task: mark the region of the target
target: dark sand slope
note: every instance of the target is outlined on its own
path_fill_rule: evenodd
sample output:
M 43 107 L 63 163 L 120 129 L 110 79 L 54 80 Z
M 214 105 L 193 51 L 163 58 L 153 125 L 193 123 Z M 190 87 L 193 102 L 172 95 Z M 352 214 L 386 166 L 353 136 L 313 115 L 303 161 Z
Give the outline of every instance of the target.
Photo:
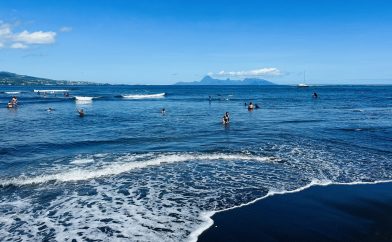
M 377 184 L 342 185 L 316 186 L 300 192 L 281 195 L 274 195 L 250 205 L 218 213 L 213 216 L 214 225 L 199 237 L 199 241 L 205 242 L 220 241 L 313 241 L 392 241 L 392 183 L 381 183 Z

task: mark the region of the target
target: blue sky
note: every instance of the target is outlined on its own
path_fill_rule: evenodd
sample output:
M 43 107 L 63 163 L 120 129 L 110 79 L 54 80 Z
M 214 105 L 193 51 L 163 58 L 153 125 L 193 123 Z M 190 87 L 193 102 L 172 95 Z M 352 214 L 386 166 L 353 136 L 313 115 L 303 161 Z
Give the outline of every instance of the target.
M 302 81 L 305 69 L 307 82 L 317 84 L 392 84 L 392 1 L 336 0 L 303 1 L 299 0 L 273 1 L 203 1 L 158 0 L 142 1 L 38 1 L 0 0 L 0 70 L 48 78 L 130 84 L 169 84 L 179 81 L 195 81 L 208 74 L 218 78 L 232 78 L 257 77 L 283 84 L 295 84 Z

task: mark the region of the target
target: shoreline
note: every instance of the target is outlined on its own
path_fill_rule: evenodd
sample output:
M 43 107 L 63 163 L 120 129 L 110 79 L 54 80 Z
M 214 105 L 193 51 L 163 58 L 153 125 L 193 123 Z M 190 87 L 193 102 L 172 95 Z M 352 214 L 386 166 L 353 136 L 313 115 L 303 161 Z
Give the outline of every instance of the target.
M 285 205 L 292 199 L 301 205 L 301 201 L 310 193 L 317 196 L 313 199 L 322 203 L 323 194 L 336 193 L 341 193 L 341 190 L 346 190 L 356 193 L 362 194 L 365 198 L 377 202 L 383 199 L 381 195 L 370 197 L 372 196 L 365 192 L 372 191 L 371 187 L 376 186 L 387 187 L 392 189 L 392 180 L 383 180 L 372 182 L 334 183 L 330 181 L 323 181 L 315 180 L 307 185 L 290 191 L 270 191 L 264 196 L 243 204 L 229 208 L 217 211 L 206 212 L 201 215 L 206 218 L 205 222 L 190 235 L 190 241 L 199 241 L 203 242 L 216 241 L 236 241 L 243 239 L 243 235 L 249 234 L 255 234 L 254 228 L 247 227 L 243 224 L 234 226 L 236 222 L 254 216 L 250 220 L 257 223 L 258 219 L 254 218 L 260 212 L 266 212 L 265 203 L 269 206 L 272 206 L 275 210 L 279 207 L 270 203 L 282 200 L 280 206 Z M 259 236 L 252 238 L 247 237 L 245 241 L 283 241 L 269 238 L 262 238 Z M 335 199 L 339 202 L 349 202 L 353 203 L 352 198 L 346 194 Z M 307 215 L 312 216 L 316 214 L 320 215 L 321 211 L 312 211 L 308 209 L 306 212 Z M 311 241 L 323 239 L 315 237 L 310 240 Z M 388 198 L 392 203 L 392 193 Z M 381 193 L 385 193 L 388 189 L 384 189 Z M 307 240 L 308 239 L 301 238 L 300 241 Z M 288 221 L 280 221 L 285 224 Z M 338 239 L 332 241 L 344 241 Z M 392 240 L 392 231 L 390 237 Z M 391 221 L 391 229 L 392 227 L 392 219 Z M 263 229 L 261 227 L 256 230 Z M 277 212 L 281 211 L 278 208 Z M 235 235 L 238 237 L 231 237 Z M 391 213 L 392 215 L 392 206 Z

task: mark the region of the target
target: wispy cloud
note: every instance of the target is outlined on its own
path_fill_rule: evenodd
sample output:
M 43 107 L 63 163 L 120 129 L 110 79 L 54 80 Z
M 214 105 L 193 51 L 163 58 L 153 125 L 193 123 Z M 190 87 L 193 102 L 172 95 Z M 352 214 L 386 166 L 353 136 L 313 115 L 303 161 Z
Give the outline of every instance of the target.
M 13 31 L 11 24 L 0 21 L 0 48 L 24 49 L 25 49 L 32 45 L 36 45 L 51 44 L 55 43 L 56 39 L 56 32 L 50 31 L 36 31 L 32 32 L 25 30 L 18 32 Z
M 4 23 L 0 21 L 0 36 L 1 38 L 5 38 L 11 36 L 11 29 L 9 24 Z
M 24 44 L 18 42 L 16 43 L 11 44 L 10 48 L 15 49 L 24 49 L 28 48 L 28 46 Z
M 274 76 L 278 76 L 282 75 L 282 72 L 277 68 L 271 67 L 267 67 L 269 68 L 263 68 L 251 70 L 241 71 L 225 71 L 223 70 L 217 73 L 211 72 L 207 74 L 209 75 L 217 77 L 238 77 L 242 78 L 249 77 L 257 77 Z
M 63 27 L 62 27 L 58 30 L 61 32 L 71 32 L 72 31 L 72 27 L 65 26 Z

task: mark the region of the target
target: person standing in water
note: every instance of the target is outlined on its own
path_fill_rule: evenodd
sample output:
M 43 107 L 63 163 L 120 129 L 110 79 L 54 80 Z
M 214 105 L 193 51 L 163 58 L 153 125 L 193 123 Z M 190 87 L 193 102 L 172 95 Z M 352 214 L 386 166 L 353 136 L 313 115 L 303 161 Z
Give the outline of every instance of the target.
M 84 117 L 85 114 L 83 109 L 78 110 L 76 111 L 78 112 L 80 117 Z
M 13 96 L 11 100 L 8 102 L 7 107 L 8 108 L 16 108 L 17 106 L 17 101 L 18 103 L 16 96 Z
M 16 106 L 18 101 L 16 96 L 13 96 L 11 100 L 12 105 L 15 106 Z
M 254 107 L 253 103 L 251 101 L 248 106 L 248 111 L 253 111 Z
M 230 113 L 226 112 L 223 117 L 222 120 L 223 124 L 226 124 L 224 125 L 229 124 L 230 120 L 229 114 Z
M 165 108 L 162 108 L 161 110 L 161 114 L 164 115 L 165 115 Z

